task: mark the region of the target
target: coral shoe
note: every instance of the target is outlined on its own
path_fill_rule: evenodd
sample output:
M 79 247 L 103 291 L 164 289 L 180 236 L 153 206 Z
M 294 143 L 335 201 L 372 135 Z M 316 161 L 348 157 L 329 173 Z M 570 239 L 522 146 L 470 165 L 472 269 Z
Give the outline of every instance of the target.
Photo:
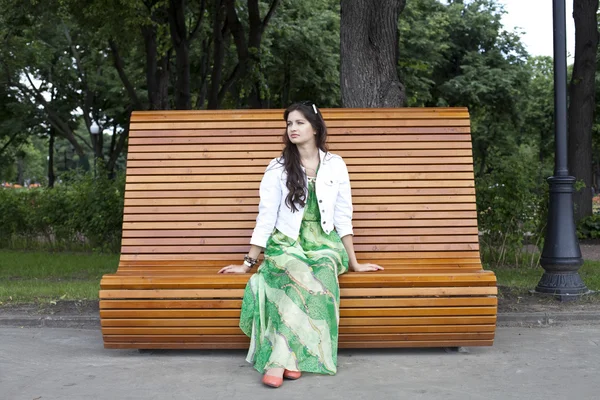
M 267 386 L 274 387 L 272 388 L 277 388 L 281 386 L 283 382 L 283 378 L 265 374 L 263 377 L 262 382 L 264 384 Z
M 297 379 L 301 377 L 301 371 L 293 371 L 285 369 L 284 372 L 283 377 L 289 379 L 293 380 Z

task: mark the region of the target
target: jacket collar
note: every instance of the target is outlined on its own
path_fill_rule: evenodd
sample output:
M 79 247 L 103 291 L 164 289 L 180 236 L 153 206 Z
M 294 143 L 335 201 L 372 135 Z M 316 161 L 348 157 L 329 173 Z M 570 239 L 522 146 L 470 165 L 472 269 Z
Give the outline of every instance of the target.
M 325 156 L 329 153 L 322 151 L 320 148 L 319 150 L 320 164 L 322 165 L 326 162 L 325 160 Z

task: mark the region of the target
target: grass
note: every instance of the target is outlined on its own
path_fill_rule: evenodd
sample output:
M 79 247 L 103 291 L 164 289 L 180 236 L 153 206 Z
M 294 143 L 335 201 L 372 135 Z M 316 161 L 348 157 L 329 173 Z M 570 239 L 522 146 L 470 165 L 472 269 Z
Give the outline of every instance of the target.
M 504 267 L 489 268 L 494 271 L 497 278 L 498 286 L 504 286 L 519 289 L 533 289 L 539 281 L 544 271 L 541 267 L 522 267 L 518 268 Z M 578 272 L 589 290 L 600 291 L 600 261 L 586 261 Z
M 59 300 L 94 300 L 98 298 L 99 283 L 102 275 L 116 271 L 119 258 L 119 254 L 54 253 L 42 252 L 29 252 L 10 250 L 0 250 L 0 304 L 13 303 L 41 303 Z
M 38 251 L 30 252 L 0 249 L 0 304 L 35 303 L 45 303 L 60 300 L 98 300 L 99 281 L 104 274 L 116 272 L 119 258 L 119 254 L 51 253 Z M 544 269 L 538 267 L 500 267 L 492 268 L 497 276 L 498 286 L 524 290 L 534 289 L 541 277 Z M 600 292 L 600 261 L 586 261 L 579 271 L 580 275 L 589 289 Z

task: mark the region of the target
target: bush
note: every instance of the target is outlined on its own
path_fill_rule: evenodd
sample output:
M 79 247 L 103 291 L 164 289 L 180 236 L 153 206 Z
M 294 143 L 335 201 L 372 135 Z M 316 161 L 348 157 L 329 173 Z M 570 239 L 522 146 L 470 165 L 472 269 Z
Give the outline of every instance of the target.
M 54 188 L 24 189 L 0 189 L 0 246 L 7 248 L 45 249 L 58 250 L 92 250 L 102 252 L 118 252 L 120 246 L 123 209 L 124 176 L 119 176 L 115 179 L 108 179 L 105 174 L 99 173 L 97 179 L 89 173 L 70 175 Z
M 600 239 L 600 214 L 596 214 L 584 218 L 578 223 L 577 232 L 579 239 Z
M 537 265 L 539 255 L 524 252 L 524 246 L 529 243 L 541 249 L 547 214 L 548 185 L 539 169 L 539 163 L 535 149 L 522 144 L 512 155 L 488 154 L 488 164 L 489 172 L 476 179 L 477 207 L 482 259 L 485 264 L 496 266 L 507 265 L 518 265 L 526 262 L 532 266 Z

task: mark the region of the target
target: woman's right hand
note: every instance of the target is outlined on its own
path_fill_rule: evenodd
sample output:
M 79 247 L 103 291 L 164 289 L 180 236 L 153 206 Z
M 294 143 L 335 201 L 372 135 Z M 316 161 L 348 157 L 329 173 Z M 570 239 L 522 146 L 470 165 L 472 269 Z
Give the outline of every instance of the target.
M 247 266 L 243 264 L 241 265 L 229 265 L 219 270 L 218 273 L 247 273 L 249 272 L 251 268 L 247 267 Z

